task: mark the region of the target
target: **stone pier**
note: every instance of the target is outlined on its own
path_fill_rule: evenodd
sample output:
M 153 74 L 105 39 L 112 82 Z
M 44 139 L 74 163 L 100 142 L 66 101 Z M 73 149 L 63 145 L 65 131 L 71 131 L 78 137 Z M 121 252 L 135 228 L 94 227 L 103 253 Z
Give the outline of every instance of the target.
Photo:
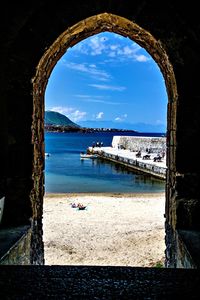
M 139 171 L 161 179 L 165 180 L 166 176 L 166 146 L 166 137 L 144 137 L 122 136 L 113 136 L 112 147 L 89 147 L 88 150 L 89 152 L 98 154 L 100 158 L 104 159 L 109 160 L 116 163 L 121 164 L 136 171 Z M 156 161 L 156 159 L 159 155 L 162 158 Z

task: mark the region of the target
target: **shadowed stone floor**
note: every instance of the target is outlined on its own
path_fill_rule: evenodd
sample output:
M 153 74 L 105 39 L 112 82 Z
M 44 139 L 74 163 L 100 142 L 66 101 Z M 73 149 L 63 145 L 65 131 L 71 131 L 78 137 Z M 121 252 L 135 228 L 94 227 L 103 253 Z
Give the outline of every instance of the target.
M 177 269 L 155 268 L 109 267 L 65 266 L 0 266 L 0 299 L 13 299 L 17 300 L 32 299 L 88 299 L 99 299 L 103 300 L 114 299 L 157 299 L 161 300 L 166 299 L 199 299 L 200 291 L 200 271 L 196 269 Z

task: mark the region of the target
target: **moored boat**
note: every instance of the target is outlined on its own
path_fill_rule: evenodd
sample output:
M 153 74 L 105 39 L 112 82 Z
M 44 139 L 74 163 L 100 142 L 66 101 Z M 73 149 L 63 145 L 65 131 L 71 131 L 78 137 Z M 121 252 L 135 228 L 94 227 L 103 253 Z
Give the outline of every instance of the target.
M 91 154 L 93 153 L 89 154 L 91 153 L 80 153 L 80 158 L 83 159 L 88 158 L 93 159 L 99 157 L 95 154 Z

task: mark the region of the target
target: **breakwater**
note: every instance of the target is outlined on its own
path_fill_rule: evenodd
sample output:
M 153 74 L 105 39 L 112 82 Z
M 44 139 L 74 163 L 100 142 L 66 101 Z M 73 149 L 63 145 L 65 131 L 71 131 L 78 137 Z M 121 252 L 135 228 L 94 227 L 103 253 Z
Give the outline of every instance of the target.
M 123 165 L 127 167 L 136 171 L 142 172 L 161 179 L 165 180 L 167 167 L 166 166 L 166 142 L 165 137 L 158 137 L 154 138 L 150 137 L 113 137 L 112 147 L 89 147 L 88 150 L 91 153 L 96 153 L 100 158 L 111 161 L 115 163 Z

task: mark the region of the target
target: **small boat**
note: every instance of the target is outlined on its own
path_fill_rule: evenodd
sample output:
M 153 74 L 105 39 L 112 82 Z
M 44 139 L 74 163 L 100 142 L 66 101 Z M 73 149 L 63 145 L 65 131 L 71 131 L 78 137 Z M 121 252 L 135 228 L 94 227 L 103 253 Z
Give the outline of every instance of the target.
M 50 153 L 45 153 L 45 157 L 49 157 L 50 155 Z
M 83 159 L 88 158 L 93 159 L 99 157 L 95 154 L 84 153 L 80 153 L 80 158 Z

